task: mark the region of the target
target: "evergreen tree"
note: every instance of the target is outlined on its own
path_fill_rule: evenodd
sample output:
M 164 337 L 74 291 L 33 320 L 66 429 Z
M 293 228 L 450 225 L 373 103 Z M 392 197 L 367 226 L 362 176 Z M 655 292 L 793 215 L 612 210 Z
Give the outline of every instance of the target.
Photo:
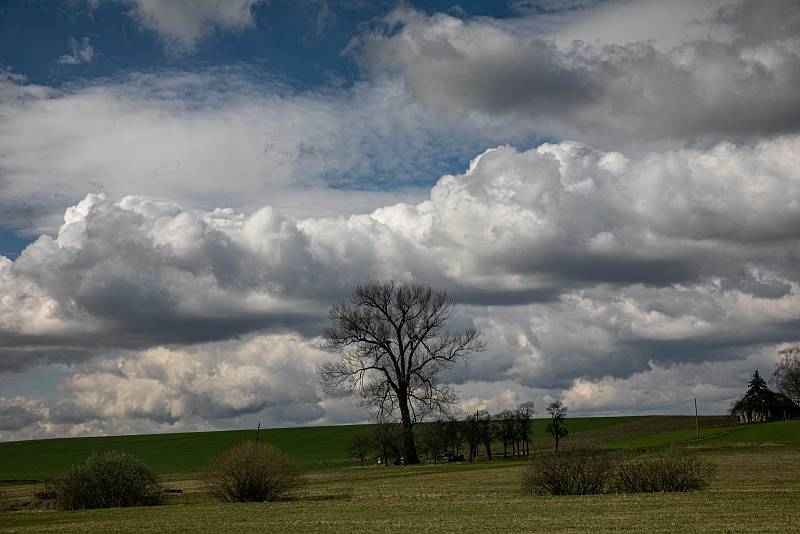
M 766 382 L 756 369 L 748 385 L 745 395 L 734 404 L 731 410 L 732 415 L 737 416 L 742 422 L 750 423 L 796 418 L 800 415 L 800 407 L 783 394 L 777 394 L 771 391 Z

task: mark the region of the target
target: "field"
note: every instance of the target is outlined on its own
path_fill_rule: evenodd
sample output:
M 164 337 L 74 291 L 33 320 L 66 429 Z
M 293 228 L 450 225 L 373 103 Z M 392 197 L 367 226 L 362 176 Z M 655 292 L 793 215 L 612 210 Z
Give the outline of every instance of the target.
M 207 432 L 89 438 L 71 438 L 0 443 L 0 481 L 39 480 L 58 475 L 74 464 L 84 461 L 91 451 L 119 449 L 142 457 L 163 475 L 175 475 L 198 472 L 205 465 L 209 458 L 242 440 L 255 438 L 256 430 Z M 347 425 L 340 426 L 263 429 L 259 434 L 260 440 L 271 443 L 287 453 L 299 464 L 315 470 L 350 464 L 348 449 L 354 435 L 368 433 L 372 425 Z M 579 434 L 648 418 L 600 417 L 596 418 L 577 418 L 569 422 L 572 433 Z M 533 439 L 545 440 L 544 424 L 534 424 Z
M 780 532 L 796 531 L 795 506 L 800 500 L 800 422 L 771 423 L 748 426 L 725 426 L 725 419 L 703 419 L 701 440 L 694 439 L 693 418 L 638 418 L 573 419 L 566 443 L 586 441 L 628 449 L 673 444 L 714 461 L 719 471 L 710 489 L 694 493 L 550 497 L 522 495 L 518 479 L 525 460 L 500 460 L 470 464 L 406 467 L 354 467 L 344 452 L 352 434 L 365 431 L 364 427 L 331 427 L 261 431 L 262 439 L 297 446 L 293 456 L 307 468 L 308 485 L 290 500 L 261 504 L 223 505 L 210 501 L 193 475 L 205 456 L 242 437 L 234 432 L 9 443 L 0 444 L 0 474 L 7 499 L 23 499 L 37 487 L 34 483 L 12 482 L 8 479 L 36 479 L 58 467 L 59 461 L 49 456 L 67 451 L 79 462 L 87 447 L 121 447 L 146 457 L 164 474 L 168 486 L 182 492 L 171 496 L 167 506 L 60 513 L 21 511 L 0 513 L 0 532 L 132 532 L 145 531 L 202 532 L 306 531 L 323 532 L 425 531 L 450 532 L 538 531 L 549 532 L 613 531 Z M 550 445 L 540 432 L 534 444 Z

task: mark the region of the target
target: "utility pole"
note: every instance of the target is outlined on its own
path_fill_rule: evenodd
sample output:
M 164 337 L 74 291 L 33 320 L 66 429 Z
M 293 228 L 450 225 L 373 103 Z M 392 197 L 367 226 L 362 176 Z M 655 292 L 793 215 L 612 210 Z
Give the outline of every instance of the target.
M 255 441 L 258 442 L 259 438 L 260 430 L 260 422 L 259 420 L 258 425 L 256 439 Z
M 695 409 L 696 427 L 696 436 L 699 441 L 700 438 L 699 421 L 697 404 L 697 400 L 695 397 L 694 402 Z

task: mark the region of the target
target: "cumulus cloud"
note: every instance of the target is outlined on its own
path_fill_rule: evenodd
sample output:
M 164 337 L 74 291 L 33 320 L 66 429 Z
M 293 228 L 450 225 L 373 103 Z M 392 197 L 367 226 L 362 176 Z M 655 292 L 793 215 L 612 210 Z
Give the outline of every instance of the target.
M 58 60 L 58 64 L 75 65 L 92 62 L 95 54 L 94 49 L 88 37 L 84 37 L 80 42 L 71 37 L 69 41 L 71 52 L 72 53 L 61 56 Z
M 64 381 L 60 386 L 66 396 L 58 400 L 41 400 L 22 397 L 0 398 L 0 437 L 39 437 L 61 433 L 86 434 L 101 432 L 119 432 L 132 427 L 141 430 L 181 430 L 223 428 L 260 421 L 267 426 L 304 424 L 325 419 L 326 413 L 315 368 L 328 356 L 317 349 L 313 340 L 305 340 L 294 334 L 252 336 L 239 340 L 195 345 L 183 348 L 158 346 L 139 352 L 98 360 Z M 352 408 L 348 412 L 349 419 L 365 417 Z
M 125 0 L 131 7 L 130 15 L 142 26 L 157 33 L 163 40 L 167 51 L 172 54 L 179 54 L 193 51 L 201 40 L 210 36 L 216 31 L 242 31 L 254 26 L 253 8 L 265 0 L 174 0 L 167 2 L 156 0 Z
M 800 97 L 794 89 L 800 80 L 800 8 L 795 1 L 768 2 L 743 1 L 725 5 L 704 21 L 705 32 L 663 51 L 647 41 L 619 44 L 577 42 L 564 47 L 551 38 L 543 38 L 525 31 L 525 21 L 513 19 L 507 22 L 478 18 L 466 21 L 443 14 L 429 15 L 403 7 L 387 18 L 388 31 L 368 34 L 362 40 L 359 58 L 370 71 L 399 74 L 413 93 L 426 105 L 455 116 L 474 116 L 497 126 L 604 143 L 665 140 L 744 139 L 766 134 L 797 132 L 800 127 Z
M 447 379 L 458 384 L 488 376 L 534 388 L 568 388 L 574 379 L 623 378 L 648 369 L 652 362 L 662 366 L 737 358 L 756 346 L 795 340 L 800 312 L 799 262 L 800 190 L 797 174 L 800 137 L 785 137 L 746 146 L 723 143 L 708 150 L 680 149 L 634 158 L 572 142 L 545 144 L 525 152 L 503 146 L 476 157 L 465 174 L 442 177 L 422 203 L 389 205 L 364 215 L 294 219 L 269 206 L 246 214 L 231 209 L 187 210 L 169 201 L 128 196 L 118 200 L 93 193 L 68 211 L 56 237 L 42 236 L 13 261 L 4 258 L 0 267 L 0 332 L 4 370 L 51 362 L 76 363 L 109 349 L 145 350 L 155 345 L 189 345 L 227 339 L 252 332 L 297 332 L 308 337 L 320 333 L 329 304 L 348 295 L 354 285 L 373 278 L 417 279 L 445 289 L 464 307 L 461 322 L 478 324 L 486 333 L 491 351 L 468 368 L 455 370 Z

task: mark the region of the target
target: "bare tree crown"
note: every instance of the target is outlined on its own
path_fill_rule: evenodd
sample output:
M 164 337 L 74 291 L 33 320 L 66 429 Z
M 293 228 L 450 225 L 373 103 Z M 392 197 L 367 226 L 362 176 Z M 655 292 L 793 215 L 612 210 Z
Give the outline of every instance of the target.
M 447 324 L 457 311 L 445 293 L 420 284 L 398 285 L 394 282 L 374 282 L 355 288 L 351 302 L 334 305 L 330 311 L 331 326 L 325 330 L 323 349 L 338 352 L 339 358 L 324 364 L 319 373 L 328 392 L 346 390 L 358 392 L 363 404 L 373 409 L 380 421 L 391 419 L 398 411 L 416 421 L 433 412 L 445 412 L 455 398 L 452 388 L 438 381 L 438 374 L 458 362 L 468 362 L 469 354 L 486 350 L 478 329 L 470 328 L 460 334 L 447 330 Z

